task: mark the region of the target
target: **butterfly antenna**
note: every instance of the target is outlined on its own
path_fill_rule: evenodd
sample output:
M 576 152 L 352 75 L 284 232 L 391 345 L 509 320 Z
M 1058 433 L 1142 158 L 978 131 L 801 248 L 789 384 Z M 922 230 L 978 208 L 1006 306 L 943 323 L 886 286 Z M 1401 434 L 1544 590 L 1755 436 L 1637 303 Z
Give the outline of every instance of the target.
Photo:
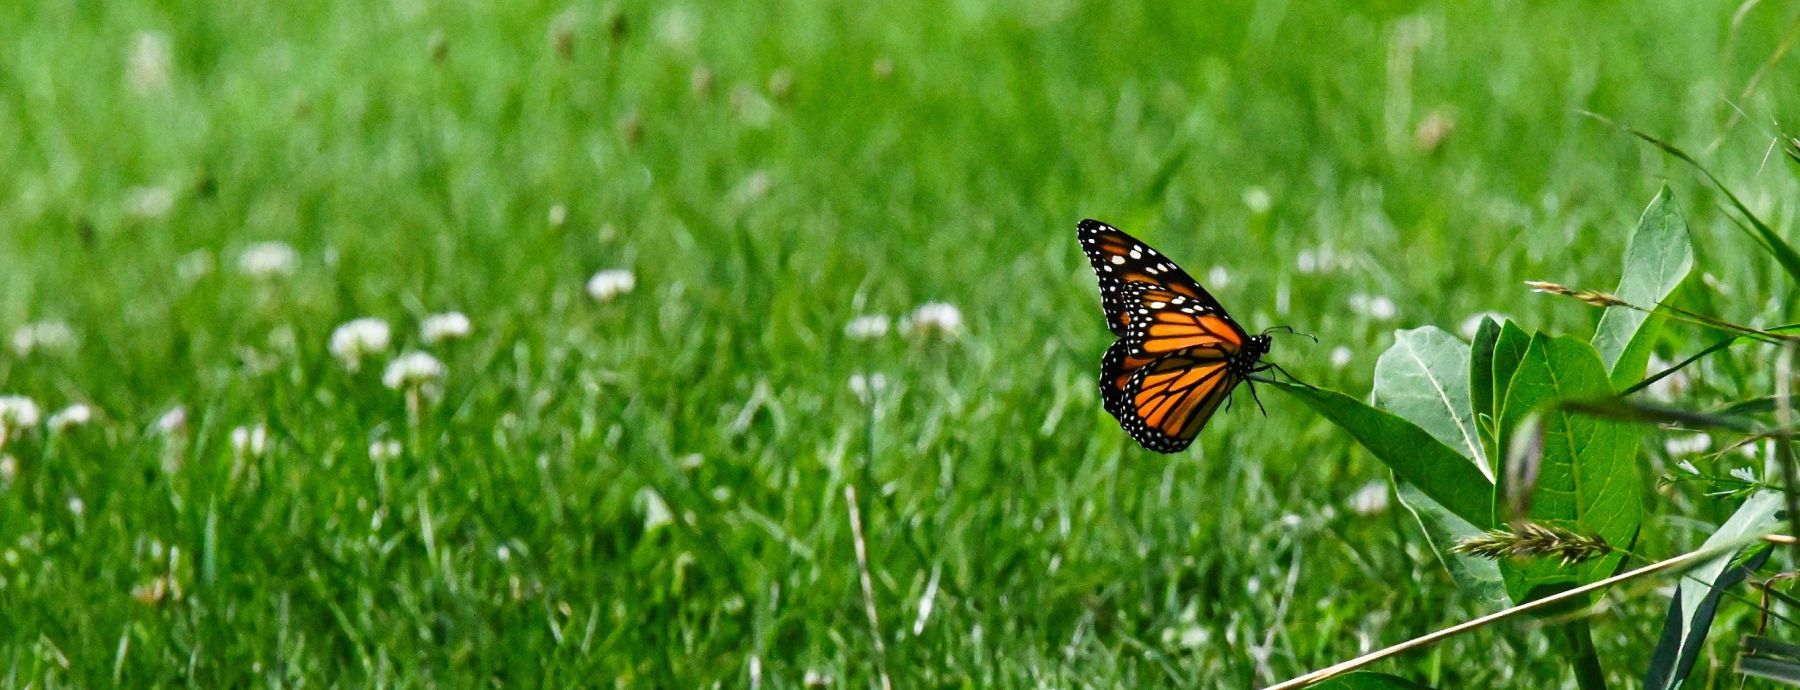
M 1296 335 L 1301 337 L 1305 337 L 1317 344 L 1318 340 L 1313 334 L 1298 331 L 1290 326 L 1276 326 L 1265 329 L 1262 334 L 1266 335 L 1275 331 L 1284 331 L 1292 335 Z

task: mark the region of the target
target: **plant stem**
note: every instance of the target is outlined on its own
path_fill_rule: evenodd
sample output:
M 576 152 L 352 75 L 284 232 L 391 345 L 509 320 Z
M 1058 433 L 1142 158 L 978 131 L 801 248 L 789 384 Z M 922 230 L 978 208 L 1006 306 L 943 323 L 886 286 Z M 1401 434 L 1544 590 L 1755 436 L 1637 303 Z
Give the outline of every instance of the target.
M 1791 343 L 1784 345 L 1777 358 L 1776 367 L 1775 393 L 1777 397 L 1777 425 L 1788 427 L 1794 423 L 1795 412 L 1792 403 L 1792 379 L 1796 347 Z M 1781 470 L 1782 486 L 1786 510 L 1791 521 L 1800 513 L 1800 488 L 1797 484 L 1795 452 L 1790 438 L 1776 439 L 1773 450 Z M 1800 562 L 1800 545 L 1795 545 L 1796 562 Z
M 1587 620 L 1578 618 L 1564 625 L 1561 630 L 1569 645 L 1570 658 L 1578 687 L 1582 690 L 1605 690 L 1606 686 L 1605 674 L 1592 641 L 1591 633 Z

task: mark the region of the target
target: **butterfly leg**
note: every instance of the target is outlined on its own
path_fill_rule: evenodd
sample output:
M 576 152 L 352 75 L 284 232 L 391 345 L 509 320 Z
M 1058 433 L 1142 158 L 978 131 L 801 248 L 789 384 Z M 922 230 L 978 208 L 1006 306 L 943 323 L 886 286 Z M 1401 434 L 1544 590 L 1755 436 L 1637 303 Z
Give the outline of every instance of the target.
M 1253 399 L 1259 409 L 1266 418 L 1267 415 L 1266 409 L 1260 401 L 1254 383 L 1246 378 L 1246 384 L 1249 389 Z
M 1317 388 L 1301 380 L 1280 366 L 1272 362 L 1265 362 L 1253 371 L 1260 372 L 1272 369 L 1284 375 L 1295 383 L 1310 388 Z

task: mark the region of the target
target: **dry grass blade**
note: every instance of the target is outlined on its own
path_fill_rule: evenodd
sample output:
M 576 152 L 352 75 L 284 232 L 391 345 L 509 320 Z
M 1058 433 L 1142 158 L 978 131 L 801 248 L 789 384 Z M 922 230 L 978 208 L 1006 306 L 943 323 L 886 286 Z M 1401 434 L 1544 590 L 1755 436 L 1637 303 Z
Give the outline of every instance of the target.
M 1723 544 L 1716 548 L 1693 551 L 1650 564 L 1646 566 L 1499 611 L 1432 632 L 1268 687 L 1263 690 L 1296 690 L 1413 650 L 1429 646 L 1446 639 L 1505 620 L 1555 606 L 1624 582 L 1660 573 L 1687 569 L 1722 554 L 1731 553 L 1756 540 L 1747 540 L 1740 543 Z M 1773 543 L 1795 544 L 1794 537 L 1784 535 L 1767 535 L 1758 538 Z

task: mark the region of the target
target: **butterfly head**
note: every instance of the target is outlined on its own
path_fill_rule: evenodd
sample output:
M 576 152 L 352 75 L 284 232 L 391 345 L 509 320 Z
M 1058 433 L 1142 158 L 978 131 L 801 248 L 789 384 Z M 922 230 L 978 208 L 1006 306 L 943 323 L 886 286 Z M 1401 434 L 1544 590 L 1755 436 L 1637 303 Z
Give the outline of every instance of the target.
M 1243 345 L 1228 361 L 1228 367 L 1233 373 L 1241 378 L 1246 377 L 1259 370 L 1258 364 L 1262 357 L 1270 351 L 1272 339 L 1267 333 L 1250 336 L 1245 341 Z

